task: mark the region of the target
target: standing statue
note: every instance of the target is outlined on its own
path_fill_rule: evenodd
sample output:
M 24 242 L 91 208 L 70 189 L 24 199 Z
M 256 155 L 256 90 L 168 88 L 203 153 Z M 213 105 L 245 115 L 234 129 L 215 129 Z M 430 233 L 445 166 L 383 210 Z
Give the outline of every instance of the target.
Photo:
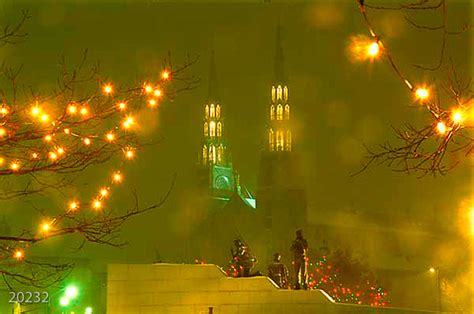
M 283 289 L 287 289 L 288 287 L 288 282 L 289 272 L 287 266 L 282 263 L 281 262 L 281 256 L 279 253 L 275 253 L 274 256 L 274 261 L 268 267 L 269 276 L 279 287 Z
M 256 258 L 251 255 L 248 245 L 239 239 L 234 239 L 234 248 L 231 248 L 231 253 L 233 258 L 233 262 L 237 270 L 237 277 L 250 277 L 250 272 L 252 268 L 256 263 Z
M 302 288 L 306 290 L 308 286 L 307 256 L 308 246 L 307 240 L 303 238 L 302 230 L 296 230 L 296 238 L 293 242 L 291 249 L 294 255 L 294 266 L 296 283 L 295 284 L 295 289 L 298 290 Z

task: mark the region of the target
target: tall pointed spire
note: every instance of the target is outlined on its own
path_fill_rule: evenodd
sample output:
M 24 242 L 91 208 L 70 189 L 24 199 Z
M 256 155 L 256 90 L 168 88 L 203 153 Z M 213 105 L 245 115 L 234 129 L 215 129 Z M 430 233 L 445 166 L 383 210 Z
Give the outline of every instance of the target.
M 213 102 L 217 102 L 220 100 L 219 97 L 218 89 L 217 74 L 215 62 L 215 55 L 214 50 L 211 51 L 210 62 L 209 80 L 208 83 L 208 101 Z
M 274 83 L 277 84 L 283 84 L 287 83 L 287 79 L 284 62 L 284 58 L 283 51 L 281 35 L 281 27 L 279 19 L 278 22 L 276 32 L 276 47 L 274 59 Z

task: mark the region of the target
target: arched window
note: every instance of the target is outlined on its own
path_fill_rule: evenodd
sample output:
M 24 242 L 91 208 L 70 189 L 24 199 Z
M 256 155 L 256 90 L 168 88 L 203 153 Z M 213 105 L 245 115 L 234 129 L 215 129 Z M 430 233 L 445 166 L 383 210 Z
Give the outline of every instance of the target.
M 269 131 L 269 147 L 270 151 L 274 151 L 275 147 L 274 146 L 274 132 L 271 128 Z
M 214 145 L 210 146 L 212 147 L 212 162 L 215 163 L 216 163 L 216 149 Z
M 202 158 L 203 164 L 207 164 L 208 150 L 206 145 L 203 146 L 202 154 Z
M 209 107 L 207 104 L 205 107 L 205 117 L 208 118 L 209 116 Z
M 283 132 L 284 131 L 278 130 L 276 134 L 276 150 L 278 151 L 282 151 L 284 147 L 284 143 Z
M 210 116 L 211 118 L 215 117 L 215 108 L 214 104 L 211 104 L 210 107 Z
M 211 120 L 209 129 L 210 133 L 210 137 L 215 137 L 216 135 L 216 125 L 214 121 L 212 121 Z
M 288 151 L 291 151 L 292 149 L 292 134 L 290 130 L 287 130 L 286 139 L 286 149 L 284 150 Z
M 281 100 L 282 98 L 282 87 L 279 85 L 278 84 L 277 91 L 277 100 Z
M 217 163 L 220 164 L 222 163 L 223 148 L 221 144 L 218 148 L 217 153 Z
M 212 156 L 212 148 L 213 147 L 209 146 L 208 151 L 208 157 L 209 163 L 213 163 Z
M 205 122 L 204 125 L 204 136 L 207 137 L 209 136 L 209 126 L 207 122 Z
M 221 114 L 221 109 L 220 105 L 217 105 L 216 108 L 216 118 L 219 119 Z
M 285 105 L 284 116 L 285 116 L 285 120 L 289 120 L 290 116 L 290 107 L 287 103 L 287 105 Z
M 275 107 L 276 106 L 272 105 L 270 107 L 270 120 L 274 120 L 275 118 Z
M 286 101 L 288 100 L 288 90 L 287 86 L 284 86 L 283 91 L 283 100 Z
M 274 86 L 272 86 L 271 95 L 272 102 L 275 102 L 276 100 L 276 90 Z
M 222 135 L 222 124 L 223 123 L 219 122 L 217 124 L 217 137 L 221 137 Z
M 277 107 L 277 120 L 282 120 L 283 118 L 283 107 L 280 103 Z

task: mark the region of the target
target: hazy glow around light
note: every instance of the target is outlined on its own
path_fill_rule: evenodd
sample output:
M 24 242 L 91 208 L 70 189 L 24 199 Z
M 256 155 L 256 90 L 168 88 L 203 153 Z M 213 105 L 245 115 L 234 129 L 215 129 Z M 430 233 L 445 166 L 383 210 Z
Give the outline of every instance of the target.
M 416 98 L 422 101 L 427 99 L 429 96 L 429 90 L 427 88 L 423 87 L 418 87 L 415 92 Z
M 24 257 L 24 253 L 23 250 L 19 249 L 15 251 L 14 254 L 14 258 L 18 260 L 22 259 Z
M 461 111 L 457 110 L 452 113 L 452 119 L 455 124 L 460 124 L 464 119 L 464 117 Z
M 436 127 L 438 132 L 440 135 L 444 135 L 446 133 L 447 129 L 447 128 L 444 122 L 440 121 L 441 122 L 438 122 Z
M 103 89 L 105 94 L 111 94 L 113 92 L 113 88 L 111 84 L 106 84 L 108 85 L 105 85 Z
M 367 49 L 367 53 L 372 57 L 374 57 L 378 55 L 379 51 L 379 47 L 378 43 L 374 42 L 373 43 L 369 45 Z

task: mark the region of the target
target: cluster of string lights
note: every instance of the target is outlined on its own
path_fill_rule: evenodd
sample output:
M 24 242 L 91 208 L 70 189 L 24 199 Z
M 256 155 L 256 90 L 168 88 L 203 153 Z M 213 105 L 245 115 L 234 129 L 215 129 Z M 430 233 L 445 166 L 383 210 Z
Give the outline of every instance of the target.
M 110 82 L 101 86 L 103 97 L 107 97 L 112 106 L 97 113 L 85 103 L 81 102 L 67 104 L 62 113 L 55 117 L 52 110 L 47 110 L 48 105 L 42 106 L 39 101 L 35 101 L 32 105 L 17 111 L 6 104 L 0 105 L 0 143 L 7 144 L 11 141 L 17 142 L 25 139 L 26 132 L 29 134 L 28 141 L 33 141 L 34 145 L 25 146 L 26 151 L 17 152 L 14 157 L 0 156 L 0 175 L 19 175 L 37 171 L 55 171 L 55 166 L 63 162 L 67 166 L 71 161 L 75 167 L 74 158 L 84 150 L 91 149 L 95 143 L 100 143 L 98 150 L 91 153 L 98 153 L 107 146 L 117 146 L 113 149 L 122 153 L 125 160 L 133 160 L 136 156 L 137 148 L 130 143 L 125 142 L 131 138 L 126 135 L 139 125 L 134 116 L 130 111 L 127 100 L 116 100 L 114 87 Z M 113 187 L 123 182 L 125 176 L 120 168 L 111 173 L 109 184 L 100 187 L 96 195 L 89 202 L 83 202 L 76 198 L 72 198 L 68 201 L 64 213 L 56 217 L 42 221 L 34 238 L 38 240 L 47 238 L 61 232 L 59 224 L 65 217 L 74 215 L 87 208 L 95 212 L 102 212 L 105 208 L 105 202 L 112 192 Z M 164 94 L 161 88 L 171 79 L 172 73 L 168 69 L 161 72 L 161 79 L 155 84 L 147 83 L 133 91 L 140 97 L 144 97 L 149 108 L 156 108 Z M 119 123 L 111 129 L 103 131 L 104 126 L 99 122 L 100 132 L 92 134 L 83 134 L 88 122 L 98 119 L 117 116 Z M 20 261 L 25 258 L 25 250 L 28 244 L 19 242 L 10 250 L 12 258 Z M 29 131 L 22 130 L 18 125 L 26 125 Z M 90 132 L 94 132 L 95 128 L 91 128 Z
M 404 84 L 411 94 L 415 102 L 423 107 L 430 114 L 433 119 L 432 128 L 433 132 L 443 139 L 438 150 L 445 149 L 448 143 L 457 132 L 473 125 L 474 119 L 474 111 L 472 99 L 469 97 L 463 99 L 462 97 L 456 97 L 455 102 L 449 109 L 443 109 L 438 105 L 439 98 L 437 94 L 433 92 L 433 86 L 424 82 L 414 83 L 408 79 L 406 75 L 402 73 L 401 69 L 396 63 L 387 46 L 378 33 L 374 29 L 367 16 L 366 8 L 364 1 L 356 0 L 370 36 L 356 36 L 351 39 L 351 43 L 349 47 L 353 58 L 358 61 L 374 61 L 382 56 L 386 58 L 393 69 Z

